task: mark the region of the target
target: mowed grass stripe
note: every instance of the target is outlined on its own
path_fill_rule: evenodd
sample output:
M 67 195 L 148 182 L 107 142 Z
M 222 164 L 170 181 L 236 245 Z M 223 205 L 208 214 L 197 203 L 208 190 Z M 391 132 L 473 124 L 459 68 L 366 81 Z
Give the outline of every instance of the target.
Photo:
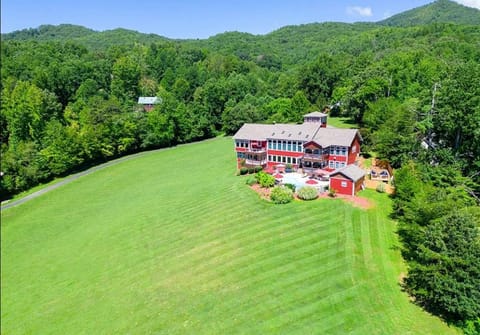
M 231 138 L 220 139 L 147 154 L 86 176 L 22 205 L 2 212 L 2 259 L 1 332 L 7 334 L 153 333 L 164 334 L 256 334 L 260 333 L 311 334 L 451 334 L 455 333 L 437 319 L 429 316 L 410 303 L 397 284 L 397 278 L 404 267 L 397 251 L 390 247 L 396 240 L 393 223 L 388 218 L 390 202 L 383 194 L 365 193 L 378 207 L 368 211 L 354 208 L 340 200 L 324 199 L 278 206 L 263 201 L 245 185 L 245 178 L 235 176 L 235 160 Z

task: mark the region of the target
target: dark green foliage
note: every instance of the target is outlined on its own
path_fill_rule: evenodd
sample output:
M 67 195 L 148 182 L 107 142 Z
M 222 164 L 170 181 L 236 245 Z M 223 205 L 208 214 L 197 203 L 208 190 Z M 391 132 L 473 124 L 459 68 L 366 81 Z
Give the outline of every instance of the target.
M 241 167 L 240 170 L 240 175 L 244 175 L 248 173 L 248 171 L 249 171 L 247 167 Z
M 291 202 L 293 199 L 293 192 L 290 188 L 281 186 L 278 186 L 273 188 L 270 195 L 270 198 L 274 204 L 285 204 Z
M 264 169 L 260 166 L 256 166 L 254 169 L 255 173 L 257 173 L 263 170 Z
M 414 261 L 410 263 L 410 268 L 406 284 L 410 293 L 415 296 L 418 302 L 436 314 L 440 314 L 451 321 L 474 320 L 480 317 L 480 236 L 477 224 L 480 218 L 465 212 L 454 210 L 451 213 L 431 222 L 426 228 L 421 235 L 423 243 L 418 246 L 417 255 Z
M 301 188 L 300 189 L 297 193 L 298 197 L 303 200 L 313 200 L 317 198 L 318 198 L 318 192 L 316 188 L 309 186 L 305 186 Z
M 439 166 L 421 165 L 411 162 L 398 170 L 395 176 L 395 194 L 394 201 L 395 213 L 400 220 L 399 233 L 403 243 L 403 254 L 408 262 L 410 269 L 405 284 L 406 289 L 415 297 L 417 302 L 432 312 L 452 322 L 462 323 L 479 318 L 480 284 L 480 238 L 478 227 L 480 220 L 480 213 L 475 199 L 469 196 L 469 179 L 464 177 L 452 166 Z

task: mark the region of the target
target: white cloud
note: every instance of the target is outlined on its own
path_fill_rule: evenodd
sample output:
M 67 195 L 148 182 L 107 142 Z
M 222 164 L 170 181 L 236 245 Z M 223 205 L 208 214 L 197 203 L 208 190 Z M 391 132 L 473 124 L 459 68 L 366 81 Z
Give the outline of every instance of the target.
M 369 17 L 373 15 L 372 9 L 369 7 L 352 6 L 348 6 L 346 10 L 347 12 L 347 14 L 354 16 Z M 473 1 L 475 0 L 471 0 L 469 1 Z
M 462 5 L 475 8 L 480 9 L 480 0 L 454 0 L 458 3 L 462 4 Z

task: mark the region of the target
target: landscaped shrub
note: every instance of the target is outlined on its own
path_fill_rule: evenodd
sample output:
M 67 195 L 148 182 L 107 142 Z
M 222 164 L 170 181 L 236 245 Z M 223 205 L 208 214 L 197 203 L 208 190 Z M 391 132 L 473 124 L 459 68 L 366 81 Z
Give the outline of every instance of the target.
M 287 183 L 285 184 L 284 185 L 284 186 L 292 190 L 292 192 L 295 192 L 296 188 L 297 187 L 293 184 Z
M 253 167 L 249 167 L 248 169 L 248 173 L 251 174 L 255 173 L 255 168 Z
M 336 195 L 337 191 L 335 189 L 331 188 L 329 190 L 328 196 L 331 197 L 336 197 Z
M 241 167 L 240 170 L 240 175 L 244 175 L 248 173 L 248 168 L 244 167 Z
M 261 186 L 262 187 L 266 188 L 273 187 L 275 183 L 275 178 L 272 176 L 268 174 L 263 171 L 259 171 L 255 176 L 255 177 L 257 181 Z
M 263 170 L 264 169 L 260 166 L 256 166 L 254 169 L 255 172 L 257 173 Z
M 281 187 L 274 187 L 271 192 L 270 197 L 270 198 L 274 203 L 279 204 L 285 204 L 291 202 L 293 198 L 293 192 L 290 188 L 279 186 Z
M 386 188 L 383 182 L 382 182 L 378 184 L 377 183 L 376 190 L 376 191 L 380 193 L 384 193 L 386 192 Z
M 300 188 L 297 194 L 300 199 L 307 200 L 313 200 L 317 198 L 318 196 L 318 192 L 316 188 L 309 186 L 305 186 L 301 188 Z
M 255 177 L 253 176 L 248 176 L 246 180 L 246 184 L 250 186 L 251 186 L 257 183 L 257 181 Z

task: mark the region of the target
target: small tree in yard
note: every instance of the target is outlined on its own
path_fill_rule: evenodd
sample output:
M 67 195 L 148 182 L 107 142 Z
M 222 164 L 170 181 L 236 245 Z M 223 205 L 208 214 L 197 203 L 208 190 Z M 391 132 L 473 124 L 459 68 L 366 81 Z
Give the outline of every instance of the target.
M 272 189 L 270 196 L 270 197 L 272 201 L 273 202 L 277 204 L 285 204 L 291 202 L 293 198 L 293 192 L 290 188 L 279 186 L 281 187 L 276 187 Z

